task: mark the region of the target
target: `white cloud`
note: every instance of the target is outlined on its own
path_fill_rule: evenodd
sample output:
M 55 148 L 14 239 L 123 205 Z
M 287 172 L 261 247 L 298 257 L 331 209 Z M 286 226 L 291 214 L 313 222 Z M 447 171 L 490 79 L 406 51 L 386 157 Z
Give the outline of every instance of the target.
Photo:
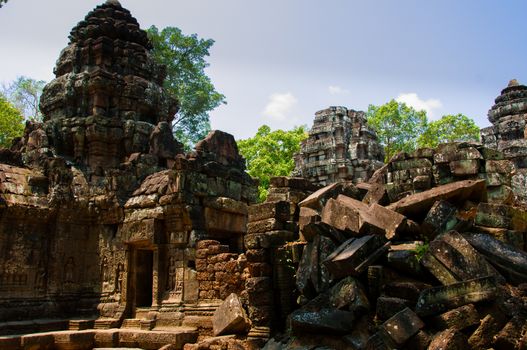
M 294 95 L 289 92 L 285 93 L 275 93 L 271 95 L 263 113 L 267 116 L 273 119 L 280 121 L 284 121 L 288 118 L 288 114 L 298 101 Z
M 430 119 L 434 119 L 434 110 L 442 107 L 442 102 L 438 99 L 431 99 L 423 100 L 415 93 L 401 93 L 396 99 L 397 102 L 403 102 L 408 105 L 419 111 L 422 110 L 426 111 L 427 115 Z
M 339 86 L 334 86 L 332 85 L 328 87 L 328 90 L 331 95 L 338 95 L 349 94 L 350 92 L 350 91 Z

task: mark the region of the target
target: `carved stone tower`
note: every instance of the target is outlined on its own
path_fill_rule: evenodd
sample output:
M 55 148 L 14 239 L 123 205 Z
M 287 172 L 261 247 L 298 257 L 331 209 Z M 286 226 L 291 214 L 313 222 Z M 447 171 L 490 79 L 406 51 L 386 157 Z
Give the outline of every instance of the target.
M 368 180 L 375 170 L 382 166 L 384 158 L 384 152 L 377 140 L 376 134 L 366 125 L 365 112 L 350 110 L 344 107 L 330 107 L 330 108 L 316 112 L 313 126 L 309 133 L 309 138 L 302 143 L 300 152 L 295 155 L 295 175 L 305 177 L 315 184 L 325 185 L 342 180 L 347 180 L 359 182 Z

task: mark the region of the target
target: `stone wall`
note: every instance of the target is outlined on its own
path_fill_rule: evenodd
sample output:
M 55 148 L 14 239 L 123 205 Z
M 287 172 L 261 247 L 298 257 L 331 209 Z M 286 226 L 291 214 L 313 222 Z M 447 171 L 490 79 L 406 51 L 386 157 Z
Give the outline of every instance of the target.
M 385 184 L 386 193 L 390 201 L 396 201 L 408 195 L 424 191 L 434 187 L 465 179 L 482 179 L 486 180 L 488 200 L 491 202 L 509 204 L 513 203 L 515 199 L 511 186 L 515 168 L 514 163 L 507 159 L 501 152 L 485 147 L 479 143 L 462 142 L 456 143 L 441 144 L 435 149 L 423 148 L 411 153 L 400 153 L 395 156 L 382 168 L 377 171 L 370 180 L 370 184 L 375 183 Z M 365 183 L 362 188 L 370 188 Z
M 195 316 L 203 315 L 209 318 L 225 294 L 243 289 L 236 273 L 244 272 L 243 259 L 239 258 L 247 225 L 247 208 L 256 198 L 256 184 L 245 172 L 245 164 L 231 135 L 214 130 L 188 154 L 184 154 L 180 143 L 172 137 L 170 124 L 177 107 L 176 100 L 163 89 L 164 68 L 155 64 L 150 55 L 151 45 L 133 17 L 116 1 L 108 1 L 91 12 L 73 29 L 68 46 L 62 53 L 55 68 L 56 78 L 46 86 L 41 101 L 44 123 L 27 123 L 23 137 L 15 141 L 11 149 L 0 152 L 0 279 L 0 322 L 48 317 L 96 317 L 95 328 L 108 328 L 120 325 L 145 329 L 192 324 Z M 213 273 L 212 290 L 200 282 L 202 263 L 197 256 L 197 242 L 218 241 L 210 249 L 219 251 L 207 257 L 206 269 Z M 234 272 L 231 285 L 224 286 L 226 271 Z
M 313 126 L 309 132 L 309 138 L 302 142 L 300 152 L 295 155 L 296 168 L 293 175 L 303 177 L 316 184 L 325 185 L 335 182 L 345 180 L 360 182 L 368 180 L 375 170 L 382 166 L 384 159 L 384 152 L 377 140 L 376 134 L 367 126 L 365 112 L 350 110 L 344 107 L 330 107 L 330 108 L 316 112 Z
M 508 85 L 495 100 L 495 105 L 488 111 L 488 119 L 494 125 L 481 130 L 482 141 L 485 146 L 503 152 L 505 158 L 511 161 L 515 165 L 516 169 L 511 180 L 511 186 L 514 194 L 519 202 L 527 203 L 527 195 L 525 189 L 527 186 L 527 134 L 525 133 L 527 116 L 527 87 L 518 83 L 516 80 L 511 80 Z

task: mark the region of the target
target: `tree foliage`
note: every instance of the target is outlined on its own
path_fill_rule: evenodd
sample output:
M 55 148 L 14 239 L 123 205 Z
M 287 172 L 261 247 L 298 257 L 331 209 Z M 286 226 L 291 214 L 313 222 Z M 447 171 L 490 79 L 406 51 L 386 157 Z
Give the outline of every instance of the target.
M 22 136 L 24 129 L 24 119 L 20 112 L 2 95 L 0 93 L 0 147 L 4 147 L 7 148 L 11 146 L 12 141 L 14 137 Z
M 403 103 L 392 100 L 385 104 L 380 106 L 369 105 L 367 115 L 368 125 L 376 131 L 379 140 L 384 147 L 387 160 L 400 151 L 410 152 L 416 149 L 418 137 L 427 129 L 427 119 L 425 111 L 417 111 Z
M 255 136 L 244 140 L 237 141 L 240 154 L 246 158 L 248 174 L 260 180 L 259 189 L 259 200 L 262 201 L 266 198 L 271 177 L 276 176 L 286 176 L 290 175 L 294 168 L 295 164 L 293 159 L 293 155 L 300 150 L 300 142 L 308 137 L 305 126 L 296 127 L 289 131 L 278 130 L 272 131 L 269 126 L 263 125 L 258 130 Z
M 6 3 L 9 1 L 7 0 L 0 0 L 0 8 Z
M 428 147 L 435 148 L 438 144 L 442 143 L 460 141 L 479 141 L 480 137 L 480 132 L 479 128 L 472 119 L 462 114 L 458 114 L 454 115 L 445 115 L 440 119 L 429 123 L 427 128 L 424 133 L 419 136 L 418 143 L 418 147 Z
M 152 53 L 155 60 L 167 67 L 167 74 L 165 82 L 165 87 L 178 98 L 180 109 L 173 123 L 173 128 L 175 136 L 188 147 L 206 136 L 210 128 L 208 112 L 225 102 L 225 96 L 218 92 L 204 71 L 209 65 L 204 58 L 209 55 L 209 50 L 214 43 L 213 39 L 199 39 L 196 34 L 184 35 L 179 28 L 167 27 L 159 31 L 157 27 L 151 26 L 147 31 L 154 48 Z
M 39 108 L 39 100 L 46 82 L 41 80 L 37 80 L 23 76 L 20 76 L 7 86 L 3 86 L 3 92 L 8 99 L 22 114 L 26 119 L 30 119 L 38 121 L 42 121 L 42 115 Z

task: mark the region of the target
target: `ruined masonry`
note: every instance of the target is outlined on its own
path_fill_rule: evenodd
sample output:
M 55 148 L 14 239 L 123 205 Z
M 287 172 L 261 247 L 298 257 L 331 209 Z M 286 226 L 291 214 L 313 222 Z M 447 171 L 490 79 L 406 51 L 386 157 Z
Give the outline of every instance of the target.
M 517 199 L 524 203 L 527 203 L 527 160 L 527 135 L 526 131 L 527 109 L 527 87 L 518 83 L 514 78 L 495 100 L 495 105 L 488 111 L 488 119 L 494 125 L 481 130 L 482 141 L 485 146 L 502 151 L 505 157 L 514 163 L 517 169 L 511 180 L 512 189 Z
M 183 154 L 183 147 L 171 134 L 171 121 L 177 109 L 177 101 L 163 90 L 164 68 L 155 64 L 150 55 L 151 43 L 132 15 L 115 0 L 96 7 L 71 31 L 69 45 L 62 51 L 55 68 L 56 78 L 45 87 L 41 101 L 44 123 L 28 123 L 23 137 L 15 142 L 11 149 L 0 151 L 0 332 L 4 334 L 63 329 L 107 329 L 119 327 L 121 331 L 95 341 L 93 333 L 78 347 L 90 349 L 95 346 L 137 346 L 154 349 L 170 343 L 182 345 L 212 333 L 211 317 L 223 298 L 243 287 L 240 281 L 246 270 L 242 253 L 248 207 L 256 198 L 256 184 L 245 172 L 245 165 L 232 135 L 214 130 L 188 154 Z M 23 349 L 26 342 L 45 341 L 27 338 L 11 340 Z M 154 329 L 173 329 L 167 333 L 140 333 Z M 5 322 L 21 321 L 19 329 Z M 56 336 L 55 343 L 69 341 Z M 44 318 L 54 321 L 29 321 Z M 8 346 L 0 340 L 0 349 Z M 223 278 L 228 273 L 232 283 Z
M 324 185 L 339 181 L 347 180 L 357 182 L 367 181 L 374 172 L 383 165 L 384 157 L 384 152 L 378 141 L 375 133 L 367 127 L 365 113 L 361 111 L 356 111 L 342 107 L 330 107 L 330 108 L 316 112 L 313 126 L 309 132 L 309 137 L 302 142 L 300 152 L 295 155 L 295 167 L 294 175 L 306 178 L 315 184 Z
M 174 350 L 228 349 L 349 349 L 353 350 L 428 349 L 525 349 L 527 345 L 527 239 L 525 125 L 526 87 L 512 80 L 488 115 L 494 126 L 483 130 L 483 144 L 473 142 L 451 143 L 399 154 L 383 165 L 383 150 L 366 124 L 364 114 L 338 106 L 317 112 L 311 133 L 296 156 L 296 177 L 272 177 L 267 201 L 256 204 L 256 183 L 248 175 L 233 136 L 213 130 L 187 154 L 171 134 L 171 124 L 178 102 L 163 89 L 164 67 L 156 65 L 150 56 L 151 44 L 131 14 L 115 0 L 110 0 L 94 9 L 72 30 L 68 46 L 63 50 L 55 68 L 56 78 L 46 86 L 41 101 L 44 123 L 28 123 L 23 136 L 9 149 L 0 149 L 0 350 L 130 348 Z

